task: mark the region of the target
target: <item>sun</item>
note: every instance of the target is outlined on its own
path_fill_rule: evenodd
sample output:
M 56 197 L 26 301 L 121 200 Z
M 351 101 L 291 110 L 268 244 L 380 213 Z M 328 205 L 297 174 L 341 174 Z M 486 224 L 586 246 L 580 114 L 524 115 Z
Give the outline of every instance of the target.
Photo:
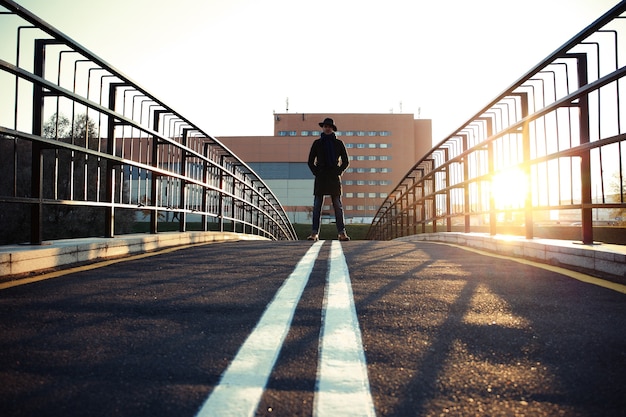
M 515 168 L 502 171 L 494 175 L 491 180 L 493 196 L 497 209 L 511 209 L 524 207 L 525 200 L 528 187 L 528 177 L 521 169 Z

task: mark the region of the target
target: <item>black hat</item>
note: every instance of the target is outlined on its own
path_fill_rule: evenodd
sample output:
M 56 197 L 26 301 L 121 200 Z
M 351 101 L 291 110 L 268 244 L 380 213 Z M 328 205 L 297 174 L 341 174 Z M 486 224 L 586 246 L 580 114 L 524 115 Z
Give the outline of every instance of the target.
M 325 125 L 329 125 L 332 126 L 333 131 L 337 131 L 337 128 L 332 118 L 325 118 L 324 121 L 319 123 L 319 126 L 322 127 Z

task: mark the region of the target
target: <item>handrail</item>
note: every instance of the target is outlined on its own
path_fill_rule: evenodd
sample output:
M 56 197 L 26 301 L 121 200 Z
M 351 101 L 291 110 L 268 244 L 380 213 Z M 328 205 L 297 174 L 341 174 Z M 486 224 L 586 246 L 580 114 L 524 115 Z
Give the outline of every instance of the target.
M 626 1 L 622 1 L 539 63 L 434 147 L 413 166 L 389 194 L 375 215 L 367 235 L 368 239 L 391 239 L 412 234 L 441 231 L 487 231 L 491 234 L 502 233 L 522 234 L 529 238 L 542 234 L 545 226 L 580 225 L 581 240 L 585 243 L 593 242 L 594 226 L 607 225 L 616 226 L 626 221 L 624 141 L 620 85 L 626 75 L 626 67 L 618 65 L 624 58 L 624 50 L 619 48 L 619 42 L 624 42 L 626 20 L 621 16 L 626 10 Z M 519 187 L 519 198 L 505 202 L 507 192 L 498 188 L 498 179 L 517 171 L 521 180 L 510 179 L 509 187 Z M 612 185 L 611 172 L 617 177 Z
M 16 32 L 16 57 L 0 56 L 0 87 L 15 94 L 3 94 L 4 106 L 14 107 L 14 115 L 0 114 L 0 145 L 2 157 L 0 200 L 6 214 L 0 220 L 10 224 L 30 222 L 30 244 L 41 244 L 46 236 L 58 236 L 59 225 L 50 225 L 44 212 L 54 212 L 57 219 L 71 217 L 67 213 L 87 212 L 78 219 L 102 225 L 94 229 L 78 232 L 103 234 L 108 237 L 129 232 L 127 224 L 141 216 L 149 216 L 150 233 L 158 233 L 160 219 L 171 214 L 178 218 L 179 231 L 186 231 L 192 220 L 203 230 L 229 230 L 234 232 L 256 234 L 272 239 L 297 239 L 296 233 L 279 201 L 263 180 L 226 146 L 166 105 L 117 69 L 13 1 L 0 0 L 0 18 L 5 31 L 9 22 Z M 18 230 L 8 227 L 0 238 L 0 244 L 23 238 Z M 32 69 L 20 65 L 24 49 L 32 56 Z M 28 31 L 33 47 L 26 42 L 24 31 Z

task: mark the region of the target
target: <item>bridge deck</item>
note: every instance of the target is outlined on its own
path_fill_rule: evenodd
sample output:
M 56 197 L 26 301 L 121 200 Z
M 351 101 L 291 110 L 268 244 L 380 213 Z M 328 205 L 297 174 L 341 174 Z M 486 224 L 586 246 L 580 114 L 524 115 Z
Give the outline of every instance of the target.
M 626 405 L 626 334 L 622 331 L 626 316 L 625 293 L 572 278 L 578 273 L 560 272 L 529 262 L 431 241 L 388 241 L 318 242 L 290 241 L 270 242 L 252 241 L 196 246 L 132 257 L 46 276 L 52 278 L 0 290 L 0 376 L 0 409 L 3 415 L 167 416 L 244 415 L 298 416 L 351 415 L 407 416 L 412 415 L 568 415 L 577 416 L 622 415 Z M 244 396 L 252 411 L 243 413 Z

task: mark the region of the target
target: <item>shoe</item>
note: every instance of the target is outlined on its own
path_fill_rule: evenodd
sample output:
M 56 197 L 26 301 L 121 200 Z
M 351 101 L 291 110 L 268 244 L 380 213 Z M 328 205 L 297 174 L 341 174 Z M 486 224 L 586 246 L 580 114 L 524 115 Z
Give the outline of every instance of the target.
M 307 240 L 316 241 L 320 240 L 319 239 L 319 235 L 314 233 L 307 237 Z
M 343 232 L 338 235 L 338 239 L 341 241 L 350 241 L 350 237 L 344 232 Z

